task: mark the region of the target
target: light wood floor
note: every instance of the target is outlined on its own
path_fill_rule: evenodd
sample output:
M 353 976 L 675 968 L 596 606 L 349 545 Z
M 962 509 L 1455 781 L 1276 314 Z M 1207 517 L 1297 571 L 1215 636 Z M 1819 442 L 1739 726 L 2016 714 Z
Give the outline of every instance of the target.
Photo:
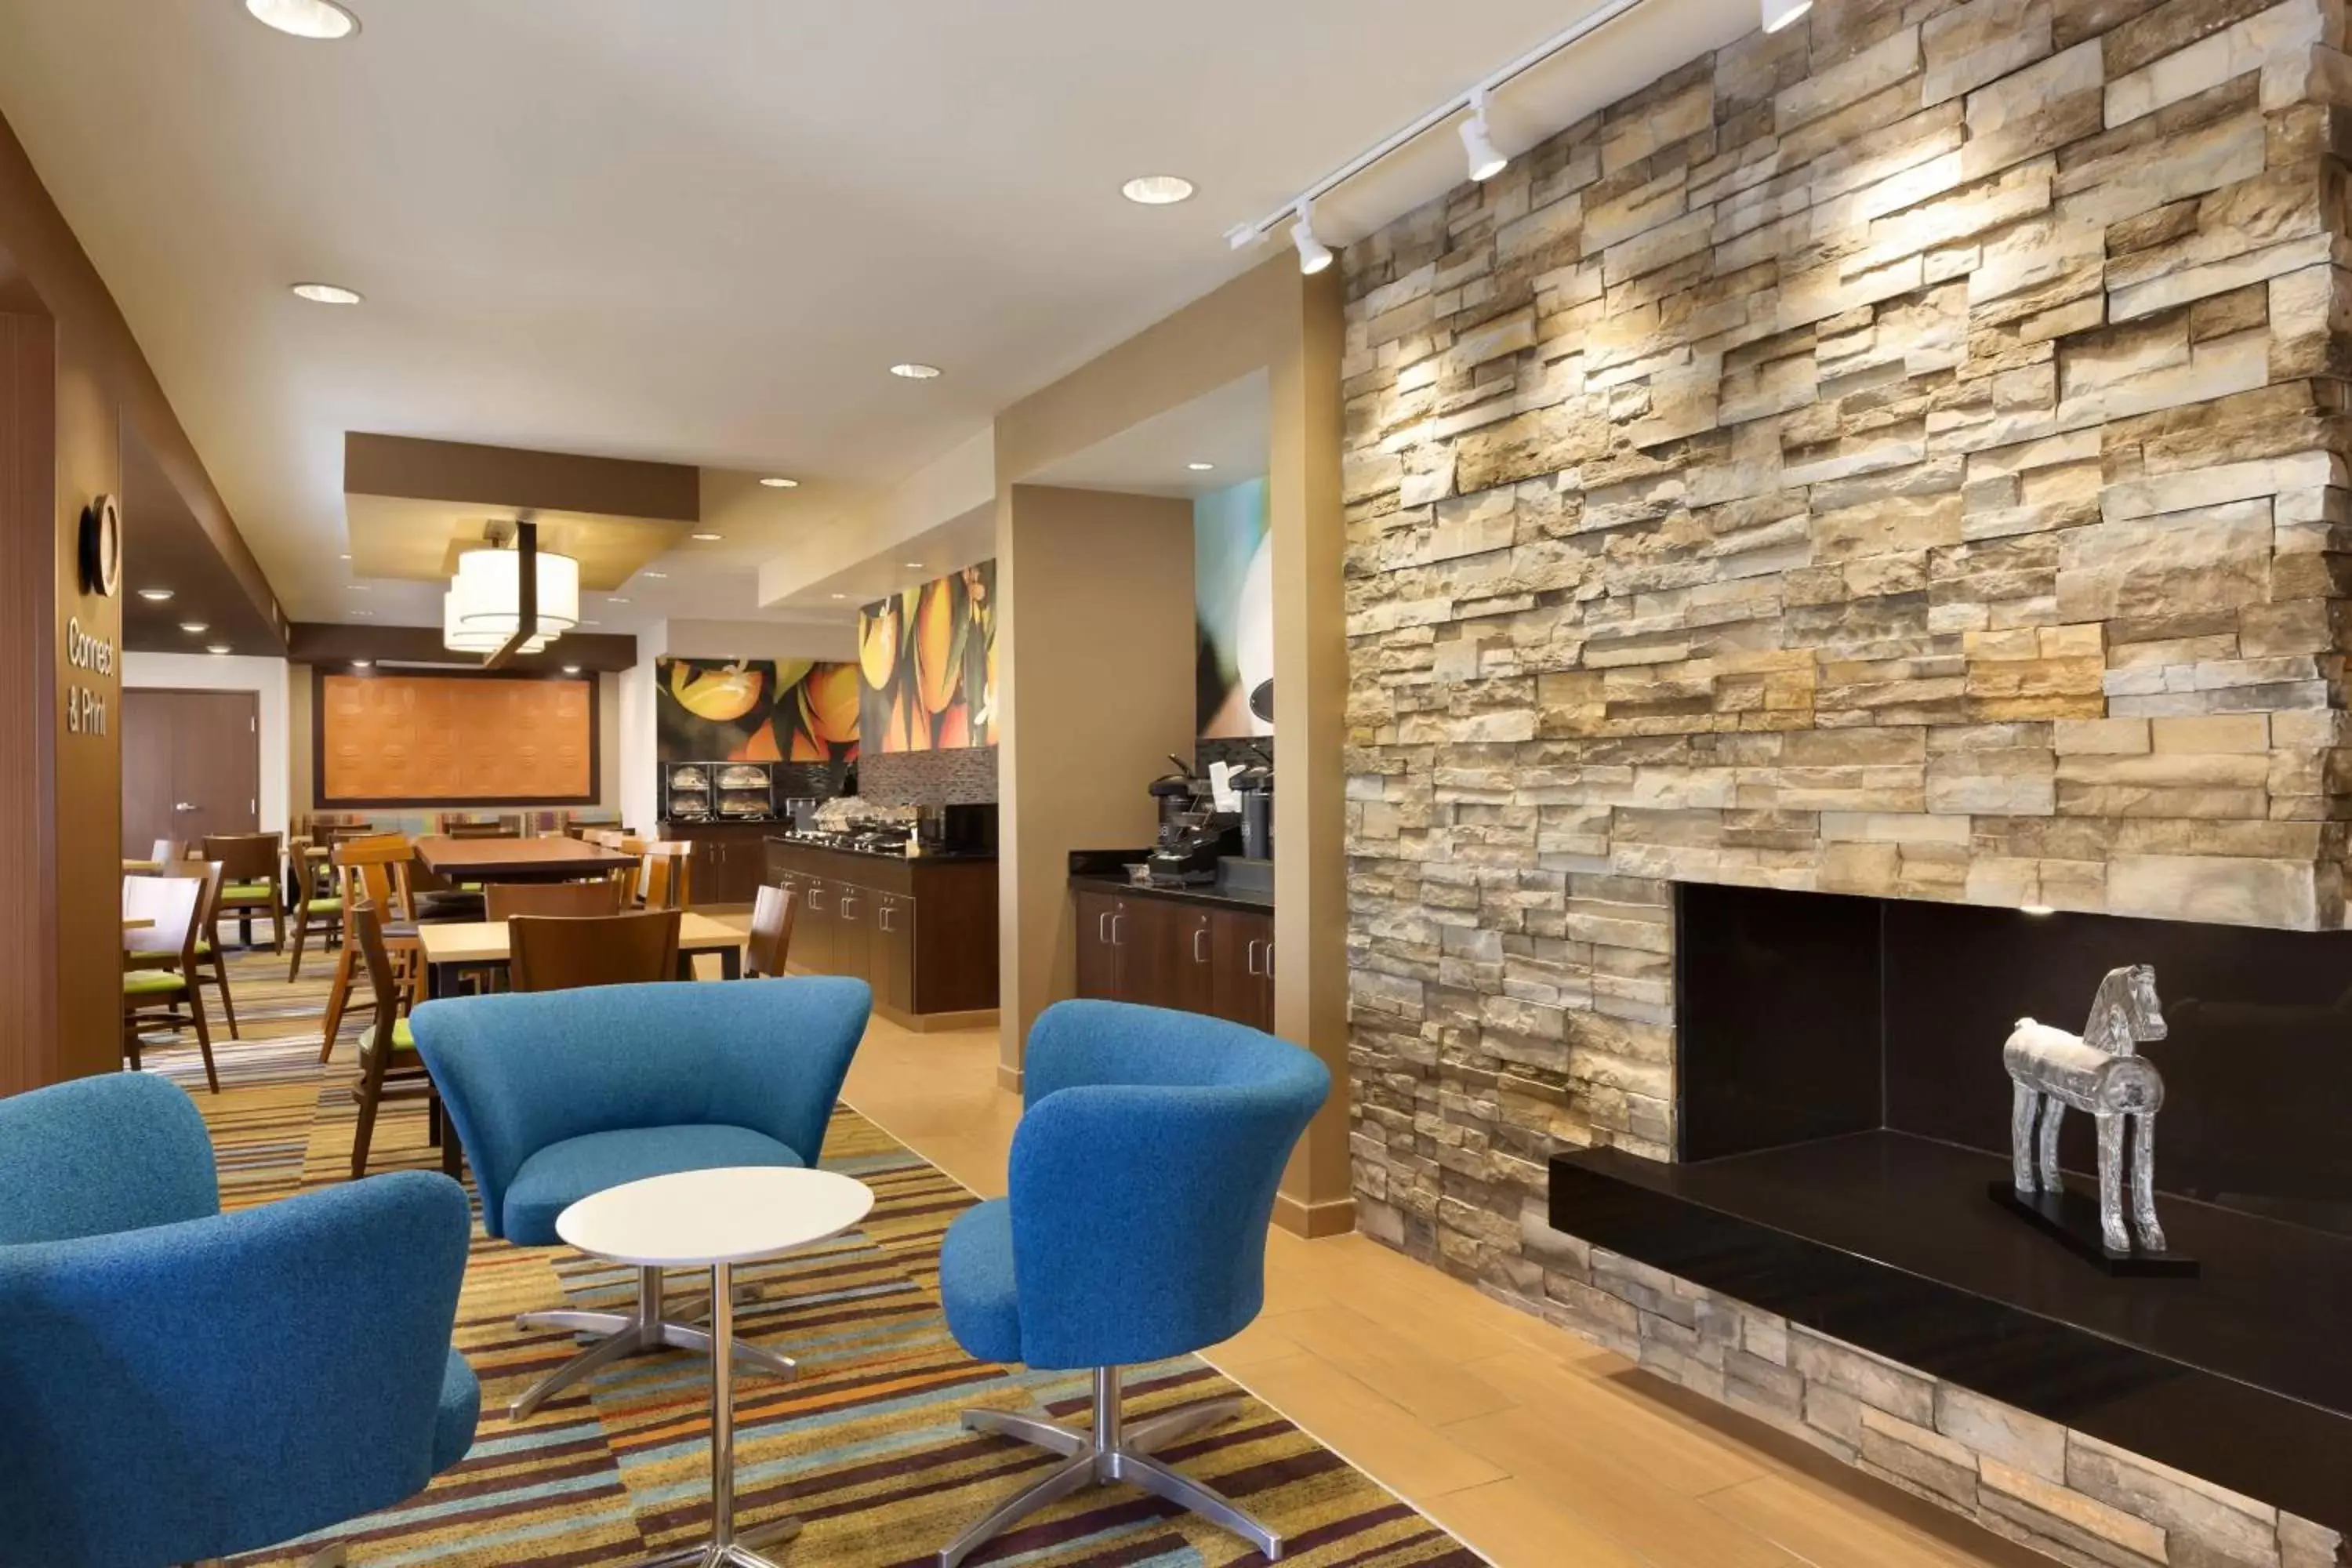
M 1357 1236 L 1307 1242 L 1276 1230 L 1269 1236 L 1266 1308 L 1256 1323 L 1205 1357 L 1502 1568 L 1953 1568 L 2046 1564 L 2045 1560 L 1822 1457 L 1769 1428 L 1685 1394 L 1612 1354 Z M 1019 1099 L 994 1087 L 994 1031 L 916 1035 L 877 1019 L 853 1066 L 844 1098 L 929 1160 L 983 1195 L 1002 1194 Z

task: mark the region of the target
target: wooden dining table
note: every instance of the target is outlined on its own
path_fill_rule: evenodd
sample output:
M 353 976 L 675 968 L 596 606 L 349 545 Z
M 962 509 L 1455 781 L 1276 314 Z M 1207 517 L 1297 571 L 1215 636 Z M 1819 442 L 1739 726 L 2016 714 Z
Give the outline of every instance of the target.
M 415 928 L 427 972 L 427 993 L 432 998 L 457 994 L 459 976 L 468 972 L 505 970 L 511 959 L 510 940 L 505 921 L 471 922 L 427 921 Z M 680 920 L 678 955 L 679 980 L 693 980 L 692 961 L 698 953 L 719 956 L 723 979 L 740 979 L 747 931 L 694 912 L 684 912 Z
M 426 868 L 454 882 L 551 882 L 588 879 L 638 866 L 637 857 L 565 837 L 472 839 L 427 835 L 415 840 L 415 856 Z

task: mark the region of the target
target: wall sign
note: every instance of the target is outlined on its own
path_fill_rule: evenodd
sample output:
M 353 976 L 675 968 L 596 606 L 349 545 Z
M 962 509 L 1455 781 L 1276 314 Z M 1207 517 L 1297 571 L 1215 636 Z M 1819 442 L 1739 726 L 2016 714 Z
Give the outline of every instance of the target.
M 110 679 L 115 672 L 114 643 L 109 638 L 92 636 L 84 631 L 79 617 L 68 618 L 67 628 L 67 660 L 69 669 Z M 67 728 L 69 733 L 101 735 L 108 733 L 108 704 L 105 693 L 69 677 L 65 690 Z
M 121 524 L 118 501 L 112 495 L 100 495 L 83 510 L 80 520 L 79 548 L 80 575 L 84 592 L 112 597 L 119 589 L 121 556 Z

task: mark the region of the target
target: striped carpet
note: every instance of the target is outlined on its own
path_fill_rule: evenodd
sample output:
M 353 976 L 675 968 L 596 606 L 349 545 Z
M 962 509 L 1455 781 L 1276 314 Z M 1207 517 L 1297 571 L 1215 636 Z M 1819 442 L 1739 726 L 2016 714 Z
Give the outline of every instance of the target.
M 940 1238 L 973 1196 L 845 1106 L 835 1113 L 823 1163 L 873 1185 L 878 1201 L 862 1228 L 740 1276 L 760 1293 L 738 1316 L 743 1336 L 796 1358 L 802 1374 L 790 1384 L 747 1376 L 738 1382 L 737 1499 L 743 1527 L 791 1513 L 806 1521 L 801 1536 L 772 1552 L 781 1563 L 830 1568 L 915 1568 L 997 1500 L 1042 1476 L 1053 1460 L 1033 1448 L 961 1429 L 958 1412 L 981 1405 L 1086 1423 L 1086 1377 L 974 1363 L 949 1337 L 935 1289 Z M 516 1312 L 555 1306 L 621 1306 L 634 1274 L 563 1249 L 519 1250 L 476 1232 L 456 1337 L 483 1383 L 485 1414 L 472 1455 L 409 1504 L 287 1549 L 238 1559 L 237 1568 L 296 1563 L 324 1542 L 348 1542 L 361 1568 L 572 1568 L 627 1563 L 700 1539 L 708 1520 L 708 1363 L 677 1353 L 635 1359 L 550 1401 L 528 1422 L 509 1423 L 505 1405 L 576 1348 L 569 1337 L 518 1331 Z M 288 985 L 284 960 L 261 953 L 230 960 L 243 1042 L 215 1033 L 224 1092 L 207 1095 L 191 1037 L 151 1036 L 146 1065 L 190 1089 L 214 1132 L 226 1206 L 252 1205 L 344 1178 L 351 1152 L 353 1020 L 329 1066 L 317 1061 L 327 961 Z M 1286 1561 L 1317 1568 L 1471 1568 L 1476 1555 L 1263 1405 L 1249 1399 L 1243 1417 L 1165 1452 L 1170 1460 L 1233 1497 L 1288 1536 Z M 971 1561 L 1051 1568 L 1212 1568 L 1262 1561 L 1253 1548 L 1146 1495 L 1120 1486 L 1085 1492 L 1027 1521 Z M 1244 1391 L 1189 1356 L 1130 1372 L 1129 1410 L 1136 1417 Z M 437 1168 L 419 1105 L 394 1105 L 379 1121 L 371 1168 Z M 673 1279 L 681 1299 L 694 1292 L 691 1278 Z

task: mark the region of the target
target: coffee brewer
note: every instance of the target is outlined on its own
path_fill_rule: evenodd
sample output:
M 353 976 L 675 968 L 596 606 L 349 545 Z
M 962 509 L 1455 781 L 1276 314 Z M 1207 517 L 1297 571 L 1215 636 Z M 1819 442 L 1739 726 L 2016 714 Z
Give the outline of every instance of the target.
M 1159 806 L 1158 843 L 1149 858 L 1150 882 L 1165 886 L 1202 886 L 1216 882 L 1220 858 L 1240 852 L 1241 819 L 1237 813 L 1216 811 L 1210 781 L 1195 773 L 1190 765 L 1171 754 L 1178 772 L 1155 779 L 1149 788 Z

